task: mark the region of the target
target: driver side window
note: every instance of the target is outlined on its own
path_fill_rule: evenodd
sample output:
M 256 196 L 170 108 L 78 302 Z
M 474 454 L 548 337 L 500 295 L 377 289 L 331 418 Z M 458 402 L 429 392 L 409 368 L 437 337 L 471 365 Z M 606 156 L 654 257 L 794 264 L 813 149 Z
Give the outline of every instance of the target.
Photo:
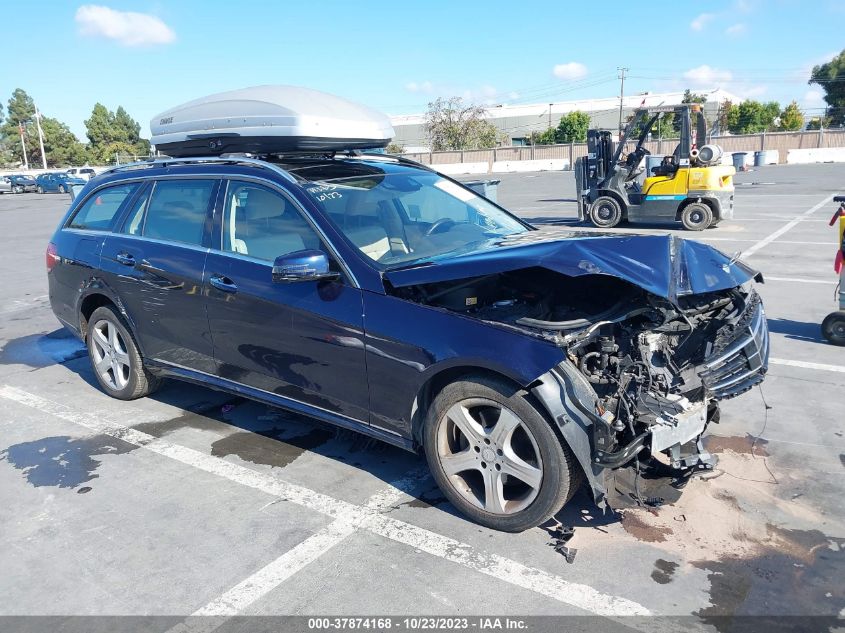
M 248 182 L 230 181 L 225 200 L 222 231 L 223 250 L 271 262 L 279 256 L 306 249 L 325 250 L 318 235 L 289 198 L 266 187 Z

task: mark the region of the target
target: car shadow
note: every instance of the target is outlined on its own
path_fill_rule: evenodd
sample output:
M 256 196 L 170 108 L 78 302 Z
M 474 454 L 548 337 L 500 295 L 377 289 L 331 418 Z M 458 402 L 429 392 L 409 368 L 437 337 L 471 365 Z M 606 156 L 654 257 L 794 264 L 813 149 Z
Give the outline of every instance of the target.
M 314 454 L 338 463 L 335 476 L 343 476 L 341 463 L 362 470 L 386 483 L 396 482 L 412 471 L 426 472 L 425 457 L 370 437 L 282 409 L 202 386 L 175 380 L 165 380 L 160 388 L 147 398 L 174 408 L 176 412 L 170 417 L 147 422 L 121 421 L 125 425 L 158 439 L 204 431 L 214 435 L 210 447 L 210 455 L 230 459 L 234 457 L 262 468 L 283 469 Z M 2 458 L 26 470 L 28 480 L 32 484 L 75 488 L 96 478 L 100 455 L 132 453 L 138 446 L 121 442 L 117 446 L 114 439 L 104 435 L 46 437 L 25 445 L 5 447 Z M 9 341 L 0 351 L 0 361 L 25 364 L 37 369 L 59 364 L 76 374 L 90 389 L 101 390 L 87 357 L 84 344 L 64 328 L 42 335 L 30 335 Z M 567 525 L 595 528 L 616 522 L 619 518 L 611 511 L 604 512 L 594 504 L 586 487 L 582 487 L 555 519 Z M 405 507 L 432 508 L 465 519 L 443 495 L 430 475 L 422 475 L 406 492 L 409 498 L 398 499 L 393 506 L 382 509 L 387 512 Z M 331 471 L 334 467 L 323 464 L 322 469 Z
M 829 345 L 827 341 L 822 337 L 820 323 L 798 321 L 790 319 L 767 317 L 768 328 L 770 332 L 784 335 L 786 338 L 799 341 L 816 343 Z

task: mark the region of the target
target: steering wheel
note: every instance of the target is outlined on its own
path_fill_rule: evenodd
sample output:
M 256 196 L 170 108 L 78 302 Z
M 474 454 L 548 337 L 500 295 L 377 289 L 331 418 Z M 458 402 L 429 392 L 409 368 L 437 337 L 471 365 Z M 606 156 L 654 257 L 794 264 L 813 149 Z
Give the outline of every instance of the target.
M 442 232 L 444 227 L 450 227 L 458 223 L 454 220 L 448 217 L 444 217 L 437 220 L 426 230 L 425 235 L 426 237 L 430 236 L 435 233 Z

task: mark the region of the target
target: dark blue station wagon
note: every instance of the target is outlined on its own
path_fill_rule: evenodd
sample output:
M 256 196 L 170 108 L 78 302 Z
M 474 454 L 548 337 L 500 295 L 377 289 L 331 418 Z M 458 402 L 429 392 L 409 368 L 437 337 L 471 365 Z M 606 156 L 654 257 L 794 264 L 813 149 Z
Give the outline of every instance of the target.
M 188 380 L 305 414 L 425 454 L 436 481 L 456 508 L 481 524 L 507 531 L 523 530 L 549 519 L 585 481 L 599 504 L 608 501 L 617 475 L 660 465 L 667 477 L 715 464 L 700 442 L 709 424 L 718 421 L 718 402 L 746 391 L 763 380 L 768 358 L 768 337 L 762 305 L 752 286 L 757 272 L 708 246 L 667 235 L 638 236 L 536 229 L 455 181 L 407 159 L 349 153 L 321 155 L 163 159 L 117 168 L 92 179 L 77 197 L 49 243 L 47 261 L 51 306 L 60 321 L 85 341 L 98 383 L 112 397 L 131 400 L 151 393 L 164 377 Z

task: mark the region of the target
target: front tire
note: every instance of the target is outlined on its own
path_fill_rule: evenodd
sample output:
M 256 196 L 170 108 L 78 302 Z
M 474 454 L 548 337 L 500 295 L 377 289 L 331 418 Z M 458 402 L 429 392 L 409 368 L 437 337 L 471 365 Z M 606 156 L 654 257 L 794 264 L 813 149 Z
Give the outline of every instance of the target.
M 148 395 L 157 389 L 160 381 L 145 368 L 138 348 L 122 317 L 112 307 L 104 306 L 95 310 L 89 319 L 86 337 L 89 359 L 96 378 L 101 387 L 108 395 L 121 400 L 132 400 Z
M 681 220 L 685 228 L 692 231 L 701 231 L 709 227 L 713 222 L 713 216 L 712 211 L 708 205 L 696 202 L 687 205 L 683 210 L 681 214 Z
M 43 187 L 39 186 L 37 188 L 37 193 L 39 194 L 43 194 L 44 192 L 44 191 Z
M 507 532 L 519 532 L 541 524 L 557 512 L 571 498 L 578 486 L 577 466 L 570 450 L 558 437 L 544 416 L 517 387 L 503 380 L 485 376 L 471 376 L 448 385 L 437 395 L 428 411 L 423 432 L 426 457 L 434 479 L 448 500 L 467 517 L 486 527 Z
M 591 204 L 589 213 L 591 222 L 596 226 L 602 228 L 611 228 L 617 225 L 622 219 L 622 209 L 620 204 L 615 198 L 608 196 L 600 196 Z
M 60 194 L 64 194 L 66 191 L 64 186 L 63 185 L 59 185 L 58 189 L 58 193 Z
M 821 328 L 823 336 L 832 344 L 839 346 L 845 346 L 845 311 L 840 310 L 830 314 L 823 320 Z

